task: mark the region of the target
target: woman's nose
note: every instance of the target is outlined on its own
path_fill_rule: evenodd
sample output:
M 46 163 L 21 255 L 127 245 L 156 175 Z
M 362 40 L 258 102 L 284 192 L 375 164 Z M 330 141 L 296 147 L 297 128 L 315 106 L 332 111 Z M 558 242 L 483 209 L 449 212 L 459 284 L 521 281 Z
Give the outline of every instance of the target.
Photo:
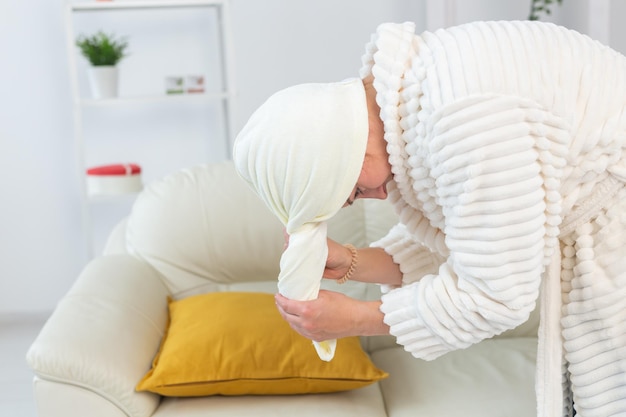
M 386 187 L 384 184 L 374 189 L 369 189 L 364 193 L 363 197 L 368 198 L 372 198 L 379 199 L 383 200 L 387 198 L 387 192 Z

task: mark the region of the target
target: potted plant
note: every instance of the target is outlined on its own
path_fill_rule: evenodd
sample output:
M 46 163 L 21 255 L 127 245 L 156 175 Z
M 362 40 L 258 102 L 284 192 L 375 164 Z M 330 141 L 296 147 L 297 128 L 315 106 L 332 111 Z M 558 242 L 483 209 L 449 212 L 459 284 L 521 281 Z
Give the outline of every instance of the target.
M 117 96 L 118 80 L 118 70 L 117 65 L 123 58 L 127 56 L 126 50 L 128 46 L 128 41 L 124 38 L 114 38 L 116 36 L 99 31 L 91 36 L 82 35 L 77 38 L 76 43 L 82 54 L 89 62 L 91 65 L 88 75 L 90 84 L 95 98 L 107 98 Z
M 547 16 L 551 14 L 551 10 L 550 8 L 553 3 L 557 3 L 560 5 L 562 4 L 562 0 L 531 0 L 531 9 L 530 14 L 528 20 L 540 20 L 540 14 L 544 12 Z

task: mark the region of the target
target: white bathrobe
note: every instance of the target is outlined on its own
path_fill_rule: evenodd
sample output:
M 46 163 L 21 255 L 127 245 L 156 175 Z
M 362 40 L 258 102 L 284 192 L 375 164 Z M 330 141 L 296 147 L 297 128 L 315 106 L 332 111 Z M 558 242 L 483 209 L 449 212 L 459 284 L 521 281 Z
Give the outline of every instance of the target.
M 626 253 L 626 58 L 578 33 L 548 23 L 528 22 L 478 22 L 416 36 L 413 23 L 381 25 L 366 48 L 361 76 L 373 74 L 394 178 L 387 191 L 400 217 L 400 223 L 375 245 L 386 249 L 403 271 L 403 286 L 384 289 L 382 310 L 393 335 L 415 357 L 431 360 L 450 351 L 466 347 L 524 323 L 539 299 L 542 307 L 537 366 L 538 417 L 571 415 L 573 401 L 580 417 L 626 414 Z

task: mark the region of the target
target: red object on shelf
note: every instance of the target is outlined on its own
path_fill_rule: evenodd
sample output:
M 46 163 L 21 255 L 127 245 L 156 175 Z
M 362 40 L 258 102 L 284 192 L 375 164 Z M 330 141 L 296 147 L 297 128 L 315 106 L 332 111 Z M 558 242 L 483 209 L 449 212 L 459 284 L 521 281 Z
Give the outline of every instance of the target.
M 92 167 L 86 170 L 87 174 L 87 190 L 89 195 L 110 195 L 132 193 L 140 192 L 142 188 L 141 173 L 141 168 L 138 164 L 130 163 L 123 163 L 121 164 L 115 164 Z
M 116 164 L 100 166 L 95 167 L 87 169 L 87 175 L 94 176 L 119 176 L 136 175 L 141 173 L 141 167 L 137 164 L 129 163 L 131 164 Z

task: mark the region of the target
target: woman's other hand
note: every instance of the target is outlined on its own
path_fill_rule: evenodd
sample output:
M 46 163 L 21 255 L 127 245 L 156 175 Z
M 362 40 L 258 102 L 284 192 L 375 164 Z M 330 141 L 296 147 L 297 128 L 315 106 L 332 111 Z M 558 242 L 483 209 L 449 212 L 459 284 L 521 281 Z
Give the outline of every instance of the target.
M 324 278 L 338 280 L 342 278 L 349 270 L 352 260 L 352 252 L 346 247 L 331 239 L 327 239 L 328 245 L 328 254 L 323 276 Z
M 338 292 L 320 290 L 317 300 L 303 301 L 290 300 L 279 294 L 275 296 L 276 304 L 281 315 L 295 331 L 307 338 L 316 341 L 321 341 L 359 335 L 371 335 L 388 334 L 389 328 L 383 322 L 383 315 L 380 311 L 380 301 L 363 301 L 354 299 Z
M 328 245 L 328 252 L 327 259 L 323 276 L 324 278 L 337 280 L 343 277 L 347 273 L 352 261 L 352 254 L 350 250 L 344 246 L 329 238 L 327 239 Z M 284 245 L 282 250 L 286 250 L 289 244 L 289 235 L 283 227 Z

